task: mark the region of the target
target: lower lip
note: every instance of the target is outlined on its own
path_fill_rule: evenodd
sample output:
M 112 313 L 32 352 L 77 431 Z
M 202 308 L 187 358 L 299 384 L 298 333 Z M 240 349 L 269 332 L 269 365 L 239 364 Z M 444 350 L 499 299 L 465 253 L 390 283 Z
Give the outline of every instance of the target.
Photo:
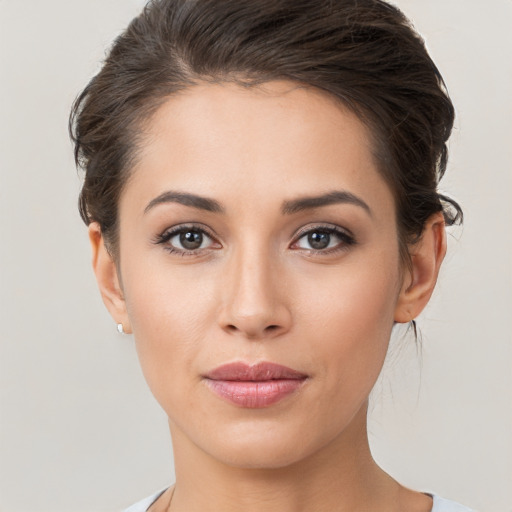
M 206 379 L 206 383 L 214 393 L 238 406 L 246 408 L 261 408 L 269 406 L 278 402 L 295 392 L 301 387 L 306 379 L 289 379 L 262 381 L 227 381 Z

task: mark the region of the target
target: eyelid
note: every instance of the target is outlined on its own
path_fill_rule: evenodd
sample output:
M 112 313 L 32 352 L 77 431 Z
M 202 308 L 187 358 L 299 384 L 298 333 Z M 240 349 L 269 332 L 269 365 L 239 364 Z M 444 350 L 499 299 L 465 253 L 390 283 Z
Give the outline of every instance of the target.
M 212 238 L 216 238 L 211 229 L 207 226 L 201 223 L 197 222 L 186 222 L 184 223 L 180 223 L 166 228 L 156 237 L 160 237 L 174 234 L 184 231 L 189 230 L 194 230 L 201 231 L 205 233 Z
M 336 247 L 323 249 L 310 249 L 298 248 L 296 249 L 312 253 L 327 254 L 345 249 L 349 246 L 355 245 L 357 242 L 355 237 L 349 229 L 330 223 L 319 223 L 317 224 L 311 224 L 303 227 L 296 233 L 290 246 L 292 248 L 305 236 L 316 231 L 323 231 L 338 236 L 341 241 Z
M 188 230 L 195 230 L 201 232 L 212 241 L 212 245 L 218 244 L 214 249 L 222 248 L 222 244 L 219 242 L 218 238 L 209 227 L 201 223 L 195 222 L 188 222 L 168 227 L 153 238 L 152 243 L 167 246 L 165 250 L 182 255 L 198 255 L 212 249 L 212 247 L 200 249 L 183 249 L 167 244 L 171 239 L 177 235 Z M 352 232 L 348 229 L 332 223 L 316 223 L 304 226 L 294 235 L 291 243 L 290 248 L 297 244 L 300 239 L 312 232 L 319 231 L 324 231 L 336 236 L 340 239 L 340 243 L 336 247 L 321 249 L 316 249 L 294 248 L 300 250 L 312 253 L 318 253 L 327 254 L 345 249 L 349 246 L 357 244 L 357 242 Z
M 193 230 L 202 232 L 207 237 L 212 240 L 213 244 L 221 245 L 217 237 L 209 227 L 201 223 L 193 222 L 188 222 L 186 223 L 178 224 L 167 228 L 153 238 L 152 242 L 155 244 L 165 245 L 175 236 L 188 230 Z M 169 245 L 166 249 L 170 251 L 184 255 L 191 254 L 197 254 L 210 249 L 210 247 L 201 249 L 190 250 L 177 248 Z
M 313 223 L 315 224 L 310 224 L 299 229 L 299 231 L 295 234 L 293 238 L 294 242 L 301 238 L 305 235 L 313 231 L 318 230 L 322 230 L 340 234 L 355 239 L 353 233 L 348 229 L 335 224 L 329 223 Z

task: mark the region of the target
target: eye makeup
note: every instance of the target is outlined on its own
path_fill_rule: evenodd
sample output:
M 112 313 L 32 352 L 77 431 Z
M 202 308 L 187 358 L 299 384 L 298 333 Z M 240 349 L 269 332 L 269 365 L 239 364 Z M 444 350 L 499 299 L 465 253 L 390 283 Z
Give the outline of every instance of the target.
M 331 255 L 339 252 L 348 250 L 352 246 L 354 246 L 357 242 L 354 236 L 349 230 L 333 224 L 318 224 L 306 226 L 299 231 L 290 247 L 293 249 L 307 251 L 308 253 L 321 255 Z
M 210 229 L 201 224 L 189 223 L 178 225 L 167 229 L 155 237 L 152 242 L 158 245 L 162 245 L 165 250 L 172 254 L 183 256 L 194 256 L 203 255 L 208 251 L 221 249 L 222 246 Z M 321 223 L 313 225 L 308 225 L 300 229 L 289 246 L 291 250 L 303 251 L 312 254 L 323 256 L 331 255 L 348 249 L 357 243 L 353 234 L 345 228 L 329 223 Z
M 153 240 L 154 244 L 162 245 L 165 250 L 172 254 L 176 254 L 182 256 L 194 256 L 201 255 L 208 251 L 222 248 L 221 244 L 219 243 L 209 229 L 202 225 L 192 223 L 190 224 L 181 224 L 169 229 L 158 235 Z

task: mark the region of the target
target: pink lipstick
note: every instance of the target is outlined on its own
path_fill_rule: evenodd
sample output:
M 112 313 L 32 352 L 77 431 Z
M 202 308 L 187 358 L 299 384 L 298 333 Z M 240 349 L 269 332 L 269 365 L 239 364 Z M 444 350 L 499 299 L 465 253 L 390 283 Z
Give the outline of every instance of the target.
M 206 384 L 214 393 L 238 406 L 248 408 L 261 408 L 269 406 L 283 399 L 298 390 L 309 376 L 276 363 L 262 362 L 252 366 L 241 362 L 235 362 L 218 367 L 204 376 Z

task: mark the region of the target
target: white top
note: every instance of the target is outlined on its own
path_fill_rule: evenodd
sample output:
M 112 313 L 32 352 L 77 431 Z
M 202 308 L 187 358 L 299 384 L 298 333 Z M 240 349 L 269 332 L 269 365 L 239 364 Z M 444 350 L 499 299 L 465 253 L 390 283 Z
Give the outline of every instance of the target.
M 436 495 L 430 495 L 433 499 L 433 507 L 431 512 L 474 512 L 472 509 L 452 501 L 440 497 Z M 147 512 L 148 509 L 166 489 L 164 489 L 136 503 L 123 511 L 124 512 Z

